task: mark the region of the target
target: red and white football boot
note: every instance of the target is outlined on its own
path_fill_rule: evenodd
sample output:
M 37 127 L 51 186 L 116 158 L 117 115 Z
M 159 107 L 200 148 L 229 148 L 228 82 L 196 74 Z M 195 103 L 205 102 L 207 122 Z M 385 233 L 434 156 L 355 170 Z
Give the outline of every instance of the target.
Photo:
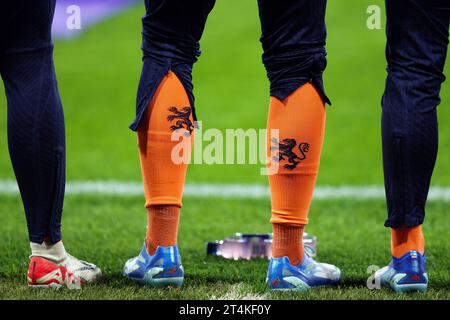
M 64 266 L 59 266 L 52 262 L 41 257 L 31 257 L 27 276 L 28 286 L 32 287 L 41 288 L 58 288 L 65 287 L 69 289 L 81 289 L 81 279 L 76 276 L 72 273 Z
M 100 279 L 102 274 L 100 268 L 93 264 L 76 258 L 66 252 L 62 240 L 55 244 L 51 244 L 43 242 L 42 244 L 34 243 L 30 243 L 31 250 L 29 276 L 29 285 L 31 278 L 31 283 L 34 287 L 38 285 L 42 287 L 48 286 L 47 282 L 64 284 L 66 287 L 73 288 L 73 281 L 78 281 L 74 287 L 88 283 L 92 283 Z M 53 285 L 49 287 L 57 287 L 59 286 Z M 54 278 L 55 282 L 50 280 Z M 45 282 L 42 286 L 41 282 Z

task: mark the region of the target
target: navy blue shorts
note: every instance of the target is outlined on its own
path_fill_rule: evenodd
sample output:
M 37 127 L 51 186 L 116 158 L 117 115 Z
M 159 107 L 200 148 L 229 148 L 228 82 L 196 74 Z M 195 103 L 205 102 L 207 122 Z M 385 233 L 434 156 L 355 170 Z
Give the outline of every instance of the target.
M 313 82 L 320 92 L 324 101 L 330 103 L 324 92 L 322 81 L 322 74 L 326 66 L 325 41 L 326 37 L 325 18 L 326 0 L 258 0 L 262 32 L 261 40 L 264 51 L 263 60 L 271 86 L 271 95 L 283 100 L 304 83 Z M 193 65 L 201 54 L 199 42 L 203 33 L 208 16 L 215 4 L 215 0 L 145 0 L 146 13 L 142 20 L 143 24 L 142 38 L 143 66 L 137 97 L 136 117 L 130 127 L 133 130 L 137 130 L 141 118 L 164 76 L 171 70 L 176 74 L 184 86 L 189 98 L 195 119 L 194 97 L 191 73 Z

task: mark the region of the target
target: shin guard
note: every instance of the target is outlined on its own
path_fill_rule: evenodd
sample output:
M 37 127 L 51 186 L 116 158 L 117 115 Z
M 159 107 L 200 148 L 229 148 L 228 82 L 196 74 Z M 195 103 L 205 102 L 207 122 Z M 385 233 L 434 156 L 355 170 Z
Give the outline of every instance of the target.
M 158 205 L 182 206 L 182 196 L 188 162 L 190 155 L 194 126 L 191 107 L 184 87 L 174 73 L 169 72 L 160 85 L 151 102 L 138 129 L 138 142 L 143 181 L 147 207 Z
M 272 96 L 271 101 L 268 122 L 268 134 L 274 129 L 279 130 L 279 138 L 269 137 L 267 149 L 271 157 L 271 167 L 275 162 L 278 166 L 278 172 L 269 176 L 269 181 L 271 193 L 272 209 L 271 223 L 293 226 L 305 226 L 308 222 L 308 213 L 318 172 L 325 127 L 325 107 L 322 99 L 315 87 L 307 82 L 282 102 Z

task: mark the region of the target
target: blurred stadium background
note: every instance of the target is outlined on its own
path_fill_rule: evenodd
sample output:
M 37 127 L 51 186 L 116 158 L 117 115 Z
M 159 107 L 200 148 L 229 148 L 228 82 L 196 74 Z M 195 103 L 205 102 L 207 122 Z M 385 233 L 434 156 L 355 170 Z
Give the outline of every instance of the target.
M 328 68 L 325 74 L 325 85 L 333 104 L 328 110 L 326 138 L 318 183 L 320 187 L 353 186 L 354 198 L 318 199 L 311 208 L 309 232 L 318 236 L 319 260 L 335 263 L 344 270 L 343 284 L 337 289 L 318 290 L 307 294 L 269 295 L 264 289 L 266 261 L 230 262 L 206 256 L 204 245 L 208 241 L 222 238 L 236 232 L 269 232 L 270 203 L 268 197 L 250 198 L 223 198 L 221 194 L 207 198 L 185 197 L 180 234 L 180 246 L 187 275 L 186 287 L 181 290 L 153 290 L 126 282 L 120 275 L 123 262 L 139 250 L 145 230 L 145 214 L 142 195 L 107 195 L 99 193 L 70 195 L 66 198 L 63 230 L 66 247 L 75 255 L 96 262 L 105 272 L 105 281 L 78 292 L 29 291 L 25 285 L 28 249 L 24 215 L 18 194 L 10 191 L 14 176 L 7 151 L 6 134 L 6 101 L 2 87 L 0 91 L 0 217 L 0 298 L 161 298 L 290 298 L 301 299 L 334 298 L 341 299 L 450 298 L 450 221 L 448 215 L 449 194 L 445 193 L 429 203 L 425 229 L 431 290 L 425 295 L 395 296 L 384 290 L 369 291 L 366 287 L 368 265 L 383 266 L 389 260 L 389 233 L 383 226 L 385 215 L 385 204 L 379 192 L 383 182 L 381 161 L 380 102 L 385 79 L 384 30 L 370 30 L 366 27 L 367 7 L 375 4 L 383 8 L 383 0 L 329 0 L 327 13 L 328 33 Z M 141 23 L 140 18 L 144 13 L 143 1 L 110 0 L 72 1 L 59 1 L 54 25 L 55 43 L 55 60 L 60 91 L 65 110 L 67 133 L 68 181 L 140 182 L 140 173 L 135 134 L 127 129 L 134 116 L 136 91 L 141 65 L 140 37 Z M 219 0 L 208 21 L 201 44 L 203 54 L 194 69 L 194 76 L 197 112 L 205 128 L 265 128 L 268 107 L 268 83 L 261 60 L 260 31 L 256 0 Z M 267 178 L 259 174 L 260 165 L 191 165 L 187 180 L 191 184 L 200 183 L 252 185 L 264 186 Z M 450 187 L 449 161 L 450 131 L 447 127 L 450 119 L 450 90 L 447 82 L 442 89 L 442 104 L 439 109 L 440 131 L 440 151 L 432 186 Z M 82 19 L 82 32 L 64 29 L 66 5 L 80 4 Z M 356 188 L 372 186 L 379 191 L 374 199 L 361 199 Z

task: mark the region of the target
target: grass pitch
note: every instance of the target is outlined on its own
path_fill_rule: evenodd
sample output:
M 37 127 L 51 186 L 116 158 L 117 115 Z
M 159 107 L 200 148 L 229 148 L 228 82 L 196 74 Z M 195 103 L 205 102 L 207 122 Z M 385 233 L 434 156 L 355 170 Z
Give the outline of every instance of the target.
M 64 239 L 67 249 L 74 255 L 96 263 L 103 269 L 104 278 L 101 282 L 78 291 L 29 290 L 25 284 L 29 250 L 23 212 L 19 197 L 0 195 L 0 299 L 195 299 L 234 298 L 299 299 L 450 299 L 450 223 L 448 217 L 448 202 L 430 202 L 424 231 L 426 235 L 430 289 L 426 294 L 396 295 L 387 290 L 369 290 L 366 286 L 368 265 L 384 266 L 389 261 L 389 235 L 383 224 L 386 209 L 383 201 L 331 200 L 314 202 L 311 210 L 309 232 L 318 236 L 319 260 L 337 264 L 343 271 L 343 282 L 338 288 L 314 290 L 305 294 L 270 294 L 265 289 L 266 261 L 227 261 L 206 256 L 205 243 L 238 232 L 270 232 L 269 217 L 269 200 L 185 198 L 183 209 L 179 242 L 186 273 L 185 286 L 179 290 L 155 290 L 129 282 L 120 275 L 125 261 L 139 252 L 145 232 L 145 214 L 142 197 L 67 196 L 63 224 Z M 143 6 L 138 6 L 91 29 L 76 39 L 55 43 L 55 62 L 67 120 L 68 180 L 105 180 L 140 181 L 136 136 L 126 129 L 134 116 L 134 104 L 141 63 L 140 32 Z M 380 100 L 385 78 L 384 31 L 366 29 L 367 7 L 373 4 L 383 5 L 383 0 L 346 1 L 330 0 L 327 13 L 329 66 L 325 74 L 326 89 L 334 104 L 328 108 L 327 129 L 319 185 L 382 185 L 380 130 Z M 202 43 L 203 54 L 194 71 L 197 112 L 205 128 L 264 128 L 267 114 L 268 84 L 260 57 L 261 51 L 258 39 L 260 32 L 256 1 L 219 1 L 208 22 Z M 188 182 L 247 183 L 266 183 L 266 178 L 259 175 L 259 166 L 241 165 L 194 165 L 189 168 Z M 447 169 L 450 158 L 450 132 L 444 125 L 450 121 L 450 91 L 447 84 L 442 87 L 443 104 L 439 110 L 441 151 L 433 181 L 434 185 L 450 185 L 450 175 Z M 6 150 L 6 101 L 0 88 L 0 151 L 0 179 L 13 179 L 13 174 Z
M 307 230 L 318 236 L 318 260 L 335 264 L 343 270 L 342 285 L 332 289 L 318 289 L 302 294 L 272 294 L 267 292 L 264 282 L 266 276 L 267 260 L 243 261 L 230 261 L 219 258 L 206 256 L 206 242 L 230 235 L 237 231 L 246 232 L 270 232 L 269 219 L 269 201 L 263 200 L 198 199 L 186 198 L 181 220 L 179 244 L 186 273 L 185 284 L 181 289 L 152 289 L 142 285 L 133 283 L 122 277 L 121 273 L 125 260 L 139 253 L 143 240 L 146 218 L 140 197 L 115 197 L 67 196 L 64 221 L 65 244 L 73 255 L 97 263 L 104 272 L 103 281 L 76 291 L 31 290 L 26 285 L 26 275 L 29 251 L 24 218 L 21 211 L 19 197 L 3 196 L 0 200 L 0 211 L 4 213 L 1 226 L 0 259 L 0 299 L 216 299 L 450 299 L 450 243 L 450 230 L 445 222 L 448 204 L 436 202 L 429 205 L 429 216 L 424 228 L 427 241 L 428 269 L 430 280 L 430 290 L 425 294 L 397 295 L 386 289 L 370 291 L 366 286 L 368 265 L 384 266 L 389 261 L 389 235 L 380 222 L 384 219 L 384 204 L 380 201 L 318 201 L 311 207 L 311 223 Z

